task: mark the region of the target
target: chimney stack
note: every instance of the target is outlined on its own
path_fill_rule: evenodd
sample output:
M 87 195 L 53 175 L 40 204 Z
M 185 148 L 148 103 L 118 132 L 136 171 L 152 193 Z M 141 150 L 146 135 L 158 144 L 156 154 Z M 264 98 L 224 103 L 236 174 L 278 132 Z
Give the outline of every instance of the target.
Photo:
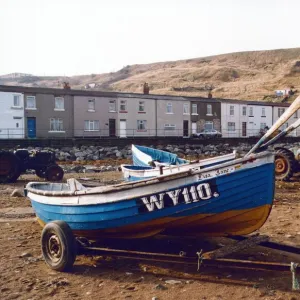
M 145 94 L 149 94 L 149 87 L 147 82 L 145 82 L 143 86 L 143 93 Z

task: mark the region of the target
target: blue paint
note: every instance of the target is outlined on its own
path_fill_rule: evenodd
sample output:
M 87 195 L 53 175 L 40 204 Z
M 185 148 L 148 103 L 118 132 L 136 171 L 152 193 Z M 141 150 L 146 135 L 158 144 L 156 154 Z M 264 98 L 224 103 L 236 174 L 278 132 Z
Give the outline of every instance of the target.
M 55 220 L 62 220 L 67 222 L 73 230 L 84 230 L 109 229 L 138 224 L 166 217 L 177 217 L 192 216 L 196 214 L 216 214 L 228 211 L 234 210 L 253 209 L 268 204 L 272 204 L 274 192 L 274 164 L 266 164 L 261 166 L 237 171 L 228 175 L 220 176 L 213 180 L 220 195 L 218 197 L 187 204 L 181 203 L 175 206 L 169 206 L 162 209 L 156 209 L 151 212 L 147 211 L 141 199 L 131 199 L 110 203 L 91 205 L 70 206 L 42 204 L 32 200 L 32 205 L 37 215 L 42 221 L 47 222 Z M 193 185 L 187 185 L 176 188 L 177 189 L 189 188 Z M 200 183 L 208 182 L 208 180 L 203 180 L 193 184 L 194 186 Z M 143 207 L 143 212 L 140 211 Z
M 27 134 L 28 138 L 36 138 L 36 119 L 34 118 L 27 118 Z

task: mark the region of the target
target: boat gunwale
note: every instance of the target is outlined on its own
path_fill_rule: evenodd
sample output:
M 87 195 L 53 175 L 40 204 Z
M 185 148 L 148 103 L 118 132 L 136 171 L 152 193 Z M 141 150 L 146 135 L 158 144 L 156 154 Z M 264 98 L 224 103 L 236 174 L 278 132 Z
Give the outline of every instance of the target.
M 39 195 L 48 196 L 74 196 L 100 194 L 105 194 L 113 192 L 124 191 L 134 188 L 138 188 L 141 187 L 169 181 L 181 178 L 186 176 L 197 175 L 202 173 L 207 172 L 237 164 L 243 164 L 248 162 L 252 162 L 257 159 L 267 157 L 275 154 L 273 151 L 268 150 L 260 153 L 253 154 L 247 157 L 240 158 L 227 162 L 212 166 L 207 168 L 195 170 L 191 167 L 191 169 L 178 172 L 166 175 L 161 175 L 154 178 L 148 178 L 135 181 L 121 183 L 115 185 L 96 187 L 83 190 L 75 191 L 60 191 L 40 190 L 32 186 L 39 186 L 47 184 L 43 182 L 31 182 L 27 184 L 26 189 L 28 192 Z M 50 183 L 55 185 L 57 183 Z

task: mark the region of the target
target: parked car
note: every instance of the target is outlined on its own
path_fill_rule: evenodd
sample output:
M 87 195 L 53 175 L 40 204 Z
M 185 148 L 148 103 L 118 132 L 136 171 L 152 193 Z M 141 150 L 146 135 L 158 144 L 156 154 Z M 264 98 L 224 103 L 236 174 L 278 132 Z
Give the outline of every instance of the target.
M 222 136 L 221 132 L 218 131 L 214 129 L 206 129 L 198 133 L 194 134 L 195 137 L 202 138 L 218 138 L 222 137 Z

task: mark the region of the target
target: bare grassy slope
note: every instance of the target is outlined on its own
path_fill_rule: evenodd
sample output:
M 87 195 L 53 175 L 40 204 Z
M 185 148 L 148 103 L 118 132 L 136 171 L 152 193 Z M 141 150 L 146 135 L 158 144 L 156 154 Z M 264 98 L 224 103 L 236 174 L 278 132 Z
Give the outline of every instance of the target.
M 60 87 L 62 81 L 69 81 L 72 88 L 84 88 L 85 84 L 92 83 L 97 83 L 97 90 L 104 90 L 130 92 L 142 92 L 142 85 L 145 81 L 149 83 L 150 87 L 150 93 L 155 94 L 163 94 L 197 96 L 207 96 L 207 92 L 210 87 L 213 87 L 213 96 L 216 97 L 257 100 L 271 99 L 275 89 L 284 89 L 292 85 L 300 91 L 300 48 L 277 50 L 245 52 L 226 54 L 208 57 L 176 61 L 155 63 L 151 64 L 127 66 L 117 72 L 102 74 L 94 74 L 82 76 L 75 76 L 67 78 L 59 77 L 27 77 L 14 80 L 0 79 L 0 84 L 55 87 Z

